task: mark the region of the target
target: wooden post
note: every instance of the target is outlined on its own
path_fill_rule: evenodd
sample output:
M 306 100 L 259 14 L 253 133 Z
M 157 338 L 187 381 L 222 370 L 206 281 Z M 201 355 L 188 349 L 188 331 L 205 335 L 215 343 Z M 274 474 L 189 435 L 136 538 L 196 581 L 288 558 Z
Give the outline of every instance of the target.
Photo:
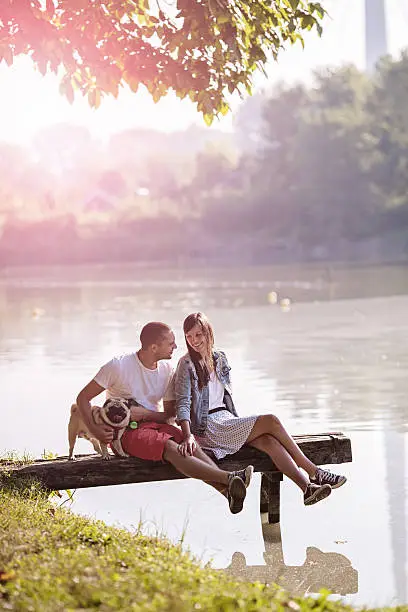
M 280 484 L 283 479 L 282 473 L 262 472 L 260 499 L 260 512 L 263 513 L 268 512 L 268 524 L 275 524 L 280 522 Z

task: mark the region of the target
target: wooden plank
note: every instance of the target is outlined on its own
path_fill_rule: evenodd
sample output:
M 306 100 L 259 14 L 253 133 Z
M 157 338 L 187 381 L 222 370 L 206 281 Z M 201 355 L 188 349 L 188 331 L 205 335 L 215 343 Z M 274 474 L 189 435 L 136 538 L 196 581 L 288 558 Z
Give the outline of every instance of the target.
M 20 479 L 30 477 L 34 477 L 42 481 L 45 486 L 53 490 L 71 489 L 122 484 L 180 479 L 185 477 L 168 464 L 142 460 L 135 458 L 124 458 L 112 457 L 108 462 L 97 455 L 82 455 L 75 461 L 68 461 L 66 456 L 51 460 L 37 460 L 33 463 L 18 467 L 4 461 L 0 461 L 0 483 L 6 478 Z M 352 458 L 350 439 L 340 432 L 295 436 L 294 438 L 308 457 L 318 465 L 350 462 Z M 279 472 L 268 456 L 262 452 L 250 447 L 245 447 L 237 453 L 217 462 L 221 468 L 227 470 L 236 470 L 252 463 L 256 472 Z

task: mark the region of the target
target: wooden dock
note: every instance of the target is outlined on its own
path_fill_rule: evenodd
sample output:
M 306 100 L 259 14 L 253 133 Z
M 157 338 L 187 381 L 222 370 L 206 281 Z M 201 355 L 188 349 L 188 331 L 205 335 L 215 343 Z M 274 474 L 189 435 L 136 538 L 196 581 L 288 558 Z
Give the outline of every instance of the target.
M 25 465 L 16 465 L 11 462 L 0 461 L 0 484 L 11 481 L 15 482 L 35 478 L 50 490 L 61 490 L 113 485 L 182 479 L 186 477 L 170 465 L 165 463 L 142 460 L 135 458 L 121 458 L 113 456 L 109 461 L 103 459 L 98 455 L 79 455 L 75 461 L 68 461 L 67 457 L 60 457 L 51 460 L 41 459 Z M 283 477 L 266 454 L 251 447 L 244 447 L 237 453 L 217 462 L 221 468 L 229 471 L 241 469 L 251 463 L 256 472 L 262 472 L 260 510 L 268 513 L 268 523 L 278 523 L 280 519 L 280 483 Z M 352 461 L 351 440 L 341 432 L 330 432 L 293 436 L 302 450 L 316 465 L 339 464 Z

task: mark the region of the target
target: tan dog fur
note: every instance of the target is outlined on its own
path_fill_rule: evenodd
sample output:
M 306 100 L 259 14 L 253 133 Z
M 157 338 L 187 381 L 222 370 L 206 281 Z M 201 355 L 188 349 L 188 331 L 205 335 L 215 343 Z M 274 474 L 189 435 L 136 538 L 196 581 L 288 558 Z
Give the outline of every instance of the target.
M 120 438 L 130 421 L 130 410 L 126 400 L 118 399 L 111 399 L 106 401 L 102 407 L 98 406 L 91 406 L 91 409 L 94 422 L 98 425 L 109 425 L 117 430 L 117 437 L 112 443 L 118 455 L 127 456 L 120 447 Z M 69 453 L 68 460 L 75 460 L 74 452 L 73 454 L 75 444 L 78 437 L 85 438 L 91 442 L 95 451 L 102 456 L 105 460 L 110 459 L 111 455 L 106 444 L 103 443 L 96 439 L 86 426 L 81 416 L 78 406 L 74 403 L 71 407 L 68 427 Z M 123 417 L 120 421 L 112 421 L 109 417 L 112 406 L 120 409 Z

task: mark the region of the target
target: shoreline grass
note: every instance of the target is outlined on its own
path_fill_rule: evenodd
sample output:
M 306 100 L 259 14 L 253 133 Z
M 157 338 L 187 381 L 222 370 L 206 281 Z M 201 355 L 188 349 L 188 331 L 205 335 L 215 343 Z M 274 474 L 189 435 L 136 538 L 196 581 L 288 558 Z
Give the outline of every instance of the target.
M 248 612 L 270 610 L 300 612 L 315 611 L 345 612 L 353 608 L 328 599 L 328 594 L 322 594 L 315 598 L 292 597 L 277 588 L 258 583 L 247 583 L 232 579 L 226 573 L 201 565 L 179 546 L 162 537 L 149 537 L 138 532 L 134 533 L 77 515 L 65 507 L 57 506 L 36 483 L 24 489 L 5 486 L 0 490 L 0 610 L 14 610 L 20 612 L 48 612 L 98 610 L 103 612 L 112 610 L 160 612 L 165 611 L 185 612 L 194 610 L 231 612 L 237 610 Z M 408 606 L 393 609 L 408 612 Z

